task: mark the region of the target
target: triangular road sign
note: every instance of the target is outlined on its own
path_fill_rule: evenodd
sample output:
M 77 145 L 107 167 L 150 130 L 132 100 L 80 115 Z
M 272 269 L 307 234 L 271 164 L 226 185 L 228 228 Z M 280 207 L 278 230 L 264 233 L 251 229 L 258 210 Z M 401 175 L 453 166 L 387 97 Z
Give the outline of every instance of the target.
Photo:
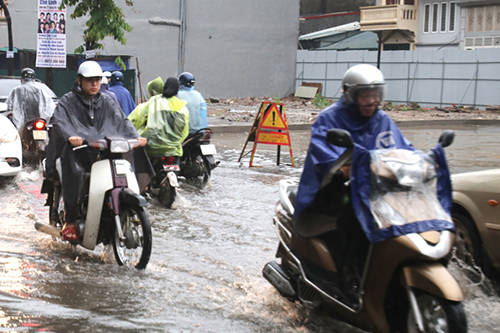
M 282 129 L 284 130 L 289 129 L 288 128 L 283 119 L 280 112 L 278 110 L 276 104 L 272 104 L 260 126 L 261 128 L 276 129 Z

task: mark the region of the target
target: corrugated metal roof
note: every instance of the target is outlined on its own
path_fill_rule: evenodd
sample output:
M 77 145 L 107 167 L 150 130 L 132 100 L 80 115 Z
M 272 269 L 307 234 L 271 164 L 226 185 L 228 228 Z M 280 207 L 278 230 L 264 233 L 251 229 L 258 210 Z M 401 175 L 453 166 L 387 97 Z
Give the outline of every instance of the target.
M 326 37 L 345 32 L 349 31 L 358 30 L 360 29 L 360 25 L 358 21 L 354 21 L 356 22 L 353 22 L 338 26 L 318 31 L 300 36 L 298 40 L 309 40 L 321 38 Z

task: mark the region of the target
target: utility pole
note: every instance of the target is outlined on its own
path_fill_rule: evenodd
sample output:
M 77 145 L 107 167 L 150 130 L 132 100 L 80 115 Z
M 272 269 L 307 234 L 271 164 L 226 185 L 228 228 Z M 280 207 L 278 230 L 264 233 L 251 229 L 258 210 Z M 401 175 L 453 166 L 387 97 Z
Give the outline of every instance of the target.
M 12 23 L 9 10 L 8 9 L 4 1 L 5 0 L 0 0 L 0 7 L 3 11 L 7 22 L 8 30 L 8 41 L 9 51 L 13 53 L 13 48 L 12 27 Z M 13 58 L 9 58 L 7 59 L 8 67 L 8 74 L 9 76 L 13 76 Z

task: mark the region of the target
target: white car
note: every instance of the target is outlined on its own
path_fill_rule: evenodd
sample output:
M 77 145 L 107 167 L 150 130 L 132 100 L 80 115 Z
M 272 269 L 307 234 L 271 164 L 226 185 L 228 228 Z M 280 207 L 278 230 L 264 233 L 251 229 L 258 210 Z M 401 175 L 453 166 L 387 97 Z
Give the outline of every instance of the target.
M 9 119 L 2 115 L 0 115 L 0 176 L 7 177 L 15 176 L 21 172 L 22 166 L 22 151 L 21 140 L 18 131 Z

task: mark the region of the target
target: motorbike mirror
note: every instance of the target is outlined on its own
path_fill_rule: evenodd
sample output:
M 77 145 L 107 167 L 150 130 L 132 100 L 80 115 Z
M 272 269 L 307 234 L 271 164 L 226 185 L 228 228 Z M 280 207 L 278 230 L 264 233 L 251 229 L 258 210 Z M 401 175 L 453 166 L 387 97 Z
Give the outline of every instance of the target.
M 352 138 L 349 132 L 345 130 L 341 129 L 332 129 L 327 132 L 327 141 L 332 144 L 336 146 L 347 148 L 352 148 L 354 145 Z
M 450 130 L 445 130 L 441 135 L 438 142 L 442 144 L 443 148 L 446 147 L 450 146 L 453 143 L 455 134 L 454 135 L 454 131 Z

